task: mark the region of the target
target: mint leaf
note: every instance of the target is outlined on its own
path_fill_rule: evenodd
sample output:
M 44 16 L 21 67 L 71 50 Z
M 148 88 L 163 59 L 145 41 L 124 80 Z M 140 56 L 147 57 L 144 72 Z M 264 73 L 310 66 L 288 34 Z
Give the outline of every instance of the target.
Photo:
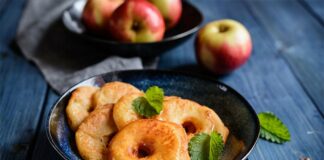
M 133 100 L 132 104 L 136 113 L 140 114 L 142 116 L 146 117 L 150 117 L 157 114 L 156 110 L 154 108 L 150 107 L 148 106 L 150 106 L 147 100 L 143 97 L 139 97 L 134 100 Z
M 260 137 L 269 141 L 277 143 L 283 143 L 289 141 L 290 141 L 290 134 L 288 129 L 282 122 L 282 121 L 272 113 L 270 112 L 261 112 L 263 113 L 259 113 L 258 116 L 260 123 L 261 126 Z
M 192 138 L 191 139 L 189 143 L 189 148 L 188 148 L 191 159 L 192 160 L 216 160 L 220 159 L 221 156 L 224 148 L 224 144 L 221 135 L 215 132 L 212 132 L 211 135 L 209 135 L 205 133 L 201 133 L 197 134 Z
M 163 105 L 163 100 L 164 94 L 163 89 L 160 88 L 156 86 L 154 86 L 147 89 L 147 90 L 144 97 L 139 97 L 133 100 L 132 104 L 133 108 L 134 111 L 140 115 L 145 117 L 148 118 L 158 114 L 161 112 Z
M 210 147 L 209 148 L 210 142 L 210 137 L 208 134 L 204 133 L 199 133 L 201 134 L 197 134 L 193 137 L 191 139 L 189 143 L 189 147 L 188 147 L 191 160 L 208 160 Z
M 157 113 L 160 113 L 162 109 L 162 105 L 163 101 L 164 93 L 163 89 L 160 88 L 156 86 L 151 86 L 153 87 L 148 88 L 145 93 L 145 97 L 150 105 L 155 109 Z
M 224 144 L 222 136 L 218 133 L 214 132 L 212 132 L 210 136 L 210 143 L 209 156 L 209 160 L 216 160 L 220 159 L 221 156 L 223 152 L 224 148 Z

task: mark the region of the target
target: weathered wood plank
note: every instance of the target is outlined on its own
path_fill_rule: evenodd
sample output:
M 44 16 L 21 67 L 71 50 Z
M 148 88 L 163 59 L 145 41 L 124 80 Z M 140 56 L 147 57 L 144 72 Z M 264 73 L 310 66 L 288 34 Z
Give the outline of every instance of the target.
M 287 61 L 297 77 L 320 111 L 323 116 L 324 112 L 324 88 L 322 83 L 324 79 L 324 74 L 323 69 L 324 63 L 323 59 L 324 49 L 324 27 L 313 17 L 298 3 L 292 3 L 292 1 L 261 2 L 255 1 L 249 1 L 249 7 L 252 11 L 253 14 L 269 33 L 274 40 L 275 48 Z
M 16 29 L 21 12 L 24 5 L 24 0 L 5 0 L 0 2 L 0 25 L 1 23 L 0 35 L 0 103 L 0 160 L 11 159 L 24 159 L 27 157 L 28 151 L 32 144 L 38 123 L 40 114 L 44 100 L 44 96 L 47 86 L 42 77 L 35 67 L 26 61 L 21 55 L 17 55 L 15 51 L 9 46 L 15 35 Z
M 34 147 L 33 152 L 30 158 L 34 160 L 43 160 L 44 158 L 50 160 L 57 160 L 62 159 L 57 153 L 54 149 L 50 144 L 47 138 L 46 134 L 46 130 L 45 125 L 47 116 L 51 108 L 54 104 L 58 98 L 58 95 L 54 93 L 54 92 L 51 88 L 47 94 L 47 99 L 45 105 L 44 104 L 45 109 L 42 116 L 41 125 L 38 132 L 37 139 L 36 139 Z
M 297 159 L 303 157 L 311 157 L 311 159 L 321 159 L 324 155 L 322 151 L 324 147 L 324 124 L 323 118 L 317 109 L 303 89 L 299 82 L 295 77 L 290 68 L 291 67 L 295 70 L 299 69 L 288 65 L 276 48 L 276 44 L 272 35 L 267 32 L 267 28 L 259 23 L 259 18 L 256 19 L 249 8 L 243 3 L 239 1 L 202 1 L 196 2 L 192 0 L 190 1 L 198 6 L 205 16 L 205 22 L 226 18 L 230 18 L 238 20 L 244 24 L 250 30 L 253 40 L 254 46 L 252 56 L 247 63 L 243 67 L 229 75 L 218 79 L 231 86 L 240 92 L 254 107 L 257 112 L 266 111 L 274 112 L 288 127 L 291 133 L 292 141 L 282 145 L 279 145 L 260 140 L 255 149 L 248 159 Z M 171 69 L 176 68 L 182 68 L 185 66 L 192 66 L 192 71 L 199 70 L 195 64 L 193 45 L 190 41 L 186 47 L 182 46 L 176 49 L 178 52 L 169 53 L 161 58 L 160 67 Z M 270 2 L 265 2 L 266 11 L 267 10 L 277 13 L 278 8 L 274 8 Z M 277 21 L 268 21 L 264 20 L 264 25 L 275 25 Z M 292 21 L 282 21 L 287 27 L 295 25 Z M 312 54 L 308 59 L 312 60 L 320 58 Z M 311 36 L 305 36 L 310 39 L 303 40 L 303 43 L 310 43 Z M 290 7 L 286 7 L 285 12 L 290 14 Z M 278 15 L 273 19 L 280 20 L 281 15 Z M 308 32 L 303 32 L 299 35 L 306 35 Z M 167 66 L 168 63 L 173 64 L 171 67 Z M 288 35 L 282 33 L 283 38 Z M 265 9 L 259 9 L 261 13 Z M 291 5 L 296 5 L 296 2 Z M 282 3 L 280 1 L 275 3 Z
M 321 61 L 324 47 L 324 32 L 323 27 L 301 6 L 297 3 L 293 3 L 288 1 L 272 2 L 262 2 L 250 1 L 248 5 L 253 15 L 271 36 L 274 42 L 274 47 L 278 54 L 283 57 L 289 64 L 294 73 L 317 107 L 319 111 L 319 113 L 312 109 L 310 109 L 310 105 L 301 102 L 299 97 L 296 97 L 296 90 L 291 83 L 285 84 L 293 87 L 287 91 L 293 95 L 292 99 L 300 109 L 299 114 L 294 110 L 289 111 L 294 113 L 296 118 L 295 121 L 291 121 L 295 129 L 299 128 L 297 134 L 311 138 L 308 140 L 300 140 L 299 138 L 295 139 L 300 147 L 296 148 L 291 146 L 290 149 L 282 153 L 293 153 L 299 158 L 304 156 L 311 157 L 311 159 L 320 159 L 324 156 L 322 151 L 323 147 L 323 122 L 324 100 L 323 102 L 324 89 L 322 82 L 324 78 L 324 72 L 321 70 L 324 65 L 322 59 Z M 268 146 L 259 145 L 263 147 L 259 152 L 265 152 L 269 151 Z M 301 118 L 307 121 L 303 126 L 300 122 Z M 286 104 L 281 107 L 288 107 Z M 313 121 L 319 121 L 316 123 Z
M 45 97 L 47 86 L 43 78 L 35 67 L 26 61 L 23 57 L 15 55 L 10 49 L 7 53 L 3 53 L 2 56 L 6 54 L 5 58 L 1 58 L 0 63 L 0 75 L 1 79 L 0 88 L 0 139 L 0 159 L 24 159 L 27 155 L 28 150 L 33 141 L 36 131 L 42 107 Z
M 300 0 L 303 6 L 310 11 L 313 16 L 324 26 L 324 1 L 322 0 Z
M 24 8 L 25 0 L 2 0 L 0 3 L 0 22 L 1 26 L 0 35 L 0 48 L 4 49 L 5 48 L 6 48 L 13 39 L 15 35 L 18 23 L 21 15 L 22 10 L 23 6 Z M 5 50 L 0 50 L 2 52 Z

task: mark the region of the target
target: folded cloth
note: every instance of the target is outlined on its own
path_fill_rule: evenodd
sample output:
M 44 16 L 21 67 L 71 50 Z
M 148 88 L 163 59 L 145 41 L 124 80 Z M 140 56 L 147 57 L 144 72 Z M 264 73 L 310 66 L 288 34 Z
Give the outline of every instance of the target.
M 74 1 L 72 0 L 29 0 L 29 1 L 24 11 L 18 28 L 16 40 L 19 47 L 26 58 L 34 62 L 38 67 L 51 87 L 59 93 L 62 93 L 74 84 L 89 77 L 103 73 L 117 70 L 136 69 L 142 69 L 146 67 L 152 68 L 156 67 L 157 59 L 150 60 L 144 64 L 142 60 L 138 57 L 128 58 L 113 56 L 114 53 L 105 53 L 105 51 L 97 48 L 93 45 L 89 45 L 87 42 L 72 34 L 64 27 L 61 18 L 64 10 L 71 6 Z M 148 67 L 144 65 L 148 63 Z

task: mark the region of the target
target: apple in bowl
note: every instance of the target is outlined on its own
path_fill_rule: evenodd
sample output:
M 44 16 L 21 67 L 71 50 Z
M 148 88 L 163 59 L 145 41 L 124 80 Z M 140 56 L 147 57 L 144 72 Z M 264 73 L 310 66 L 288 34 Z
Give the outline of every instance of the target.
M 107 27 L 110 31 L 111 35 L 117 40 L 123 42 L 153 42 L 162 40 L 165 32 L 165 24 L 162 16 L 158 9 L 154 5 L 149 2 L 145 0 L 126 0 L 121 6 L 117 8 L 113 14 L 110 19 Z
M 173 48 L 182 44 L 188 40 L 198 31 L 203 20 L 203 16 L 199 10 L 199 9 L 187 1 L 182 1 L 182 10 L 181 17 L 178 23 L 175 27 L 168 31 L 164 33 L 163 39 L 158 41 L 145 43 L 145 42 L 140 43 L 121 42 L 111 36 L 109 32 L 102 32 L 98 33 L 85 26 L 85 24 L 81 17 L 80 13 L 84 10 L 84 1 L 75 1 L 70 7 L 66 8 L 62 17 L 64 27 L 71 33 L 86 43 L 92 46 L 95 46 L 98 51 L 94 56 L 98 56 L 102 57 L 110 54 L 122 56 L 127 57 L 139 56 L 141 57 L 150 58 L 158 56 Z M 75 12 L 79 13 L 76 17 Z
M 252 49 L 252 44 L 251 37 L 247 29 L 240 23 L 234 20 L 228 19 L 216 21 L 209 23 L 200 29 L 196 37 L 195 42 L 195 47 L 196 57 L 199 64 L 203 67 L 212 72 L 216 74 L 225 74 L 230 72 L 236 69 L 245 63 L 250 56 Z
M 148 0 L 157 7 L 161 13 L 164 19 L 167 29 L 171 29 L 172 28 L 177 24 L 180 19 L 182 11 L 182 1 L 180 0 Z
M 107 22 L 115 10 L 117 8 L 125 1 L 123 0 L 88 0 L 84 8 L 82 15 L 82 20 L 85 26 L 91 31 L 95 32 L 100 33 L 104 32 L 106 25 Z

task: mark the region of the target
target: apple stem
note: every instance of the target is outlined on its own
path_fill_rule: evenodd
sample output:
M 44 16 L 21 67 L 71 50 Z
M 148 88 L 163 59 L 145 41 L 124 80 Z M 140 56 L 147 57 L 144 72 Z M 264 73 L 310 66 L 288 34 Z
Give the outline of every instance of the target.
M 141 30 L 140 29 L 140 23 L 138 21 L 134 21 L 132 25 L 132 30 L 137 31 Z
M 219 28 L 219 32 L 222 33 L 223 33 L 229 30 L 229 27 L 224 25 L 220 25 Z

